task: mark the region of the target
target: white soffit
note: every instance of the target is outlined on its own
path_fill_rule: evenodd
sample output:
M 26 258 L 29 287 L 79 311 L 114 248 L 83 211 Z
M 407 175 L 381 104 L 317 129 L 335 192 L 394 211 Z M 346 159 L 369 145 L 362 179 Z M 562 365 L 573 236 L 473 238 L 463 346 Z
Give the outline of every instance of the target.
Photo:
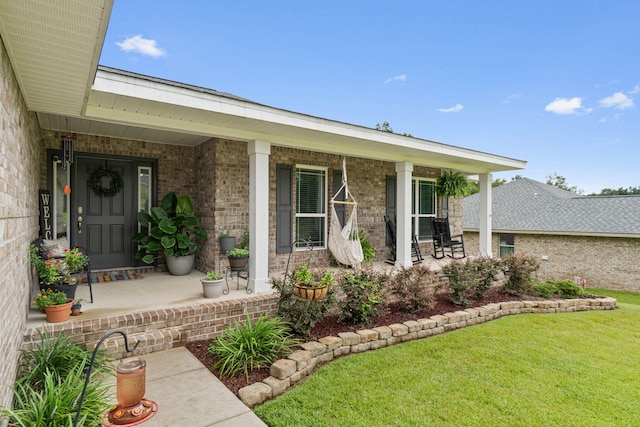
M 83 113 L 84 104 L 95 74 L 114 0 L 0 0 L 0 35 L 5 46 L 28 109 L 32 111 L 60 114 L 79 115 Z

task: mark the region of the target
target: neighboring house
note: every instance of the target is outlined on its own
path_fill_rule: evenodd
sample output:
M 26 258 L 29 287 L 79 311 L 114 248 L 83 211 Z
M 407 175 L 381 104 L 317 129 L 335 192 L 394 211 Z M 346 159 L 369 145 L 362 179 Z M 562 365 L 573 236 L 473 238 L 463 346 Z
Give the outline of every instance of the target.
M 350 189 L 359 203 L 359 224 L 378 251 L 378 259 L 386 259 L 384 215 L 393 215 L 397 224 L 397 259 L 403 265 L 411 265 L 411 234 L 416 234 L 428 245 L 430 219 L 442 209 L 434 193 L 434 181 L 444 168 L 458 170 L 467 175 L 480 175 L 483 196 L 490 197 L 491 172 L 525 168 L 523 161 L 269 107 L 222 92 L 98 66 L 113 0 L 62 1 L 58 0 L 3 0 L 0 4 L 0 244 L 0 337 L 0 353 L 4 362 L 0 367 L 0 406 L 8 406 L 29 303 L 30 275 L 28 244 L 39 235 L 39 190 L 50 191 L 53 235 L 68 234 L 72 243 L 88 248 L 94 269 L 135 268 L 133 235 L 137 232 L 136 212 L 155 204 L 169 190 L 192 197 L 197 215 L 211 236 L 197 252 L 196 267 L 201 270 L 219 267 L 226 260 L 220 255 L 217 236 L 224 231 L 241 238 L 245 230 L 250 231 L 250 287 L 257 292 L 269 290 L 268 274 L 285 269 L 292 240 L 311 236 L 321 262 L 327 260 L 328 200 L 341 183 L 342 161 L 346 158 Z M 99 197 L 90 181 L 99 167 L 115 170 L 123 179 L 123 186 L 113 197 Z M 72 140 L 74 162 L 63 169 L 62 140 Z M 452 207 L 452 226 L 461 229 L 460 208 Z
M 494 188 L 492 198 L 492 253 L 502 256 L 513 252 L 531 255 L 542 262 L 538 275 L 540 279 L 586 279 L 587 286 L 640 291 L 640 269 L 637 264 L 640 257 L 640 196 L 583 196 L 527 178 L 514 180 Z M 480 195 L 474 194 L 463 199 L 463 226 L 465 242 L 469 248 L 477 247 L 478 237 Z

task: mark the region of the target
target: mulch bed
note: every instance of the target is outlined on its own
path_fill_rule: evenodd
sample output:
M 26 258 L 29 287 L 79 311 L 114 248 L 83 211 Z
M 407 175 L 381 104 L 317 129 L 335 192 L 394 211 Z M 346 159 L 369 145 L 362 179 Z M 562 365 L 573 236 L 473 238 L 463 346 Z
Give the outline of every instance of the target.
M 304 339 L 308 341 L 313 341 L 326 336 L 336 336 L 340 332 L 354 331 L 360 329 L 402 323 L 408 320 L 415 320 L 441 314 L 462 310 L 465 308 L 451 303 L 451 295 L 447 293 L 437 294 L 435 303 L 430 310 L 407 313 L 400 310 L 400 305 L 392 303 L 386 306 L 382 314 L 376 317 L 368 325 L 352 325 L 339 322 L 338 316 L 329 316 L 316 323 L 312 329 L 309 336 Z M 220 378 L 219 372 L 211 371 L 237 396 L 239 388 L 261 381 L 269 376 L 269 367 L 249 372 L 248 380 L 243 374 L 229 378 Z M 495 288 L 486 292 L 482 300 L 476 300 L 468 307 L 478 307 L 493 303 L 524 300 L 542 300 L 542 298 L 529 295 L 521 297 L 506 294 Z M 185 347 L 205 366 L 210 368 L 216 361 L 215 357 L 208 352 L 208 347 L 212 340 L 202 340 L 187 343 Z

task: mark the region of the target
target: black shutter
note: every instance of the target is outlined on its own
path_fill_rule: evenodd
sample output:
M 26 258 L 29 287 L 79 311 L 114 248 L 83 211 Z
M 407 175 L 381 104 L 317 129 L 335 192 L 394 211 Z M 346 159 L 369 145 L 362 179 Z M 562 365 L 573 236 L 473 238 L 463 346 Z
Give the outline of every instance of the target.
M 386 213 L 387 217 L 391 219 L 395 227 L 396 221 L 396 206 L 397 202 L 396 193 L 396 176 L 386 176 Z M 392 242 L 391 237 L 388 232 L 386 235 L 386 246 L 393 246 L 395 242 Z
M 293 218 L 292 169 L 291 165 L 278 164 L 276 167 L 276 253 L 290 253 L 293 240 Z

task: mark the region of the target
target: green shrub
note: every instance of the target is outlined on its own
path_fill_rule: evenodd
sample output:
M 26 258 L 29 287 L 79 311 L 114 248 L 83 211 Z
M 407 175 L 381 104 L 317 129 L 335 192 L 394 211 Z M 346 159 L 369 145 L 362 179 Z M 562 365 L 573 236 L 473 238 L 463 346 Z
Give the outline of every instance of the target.
M 14 391 L 14 402 L 13 409 L 0 410 L 0 414 L 9 418 L 10 425 L 23 427 L 32 426 L 66 427 L 72 426 L 76 416 L 78 399 L 82 392 L 85 383 L 84 368 L 81 364 L 74 366 L 64 377 L 57 372 L 46 369 L 43 375 L 40 391 L 35 391 L 25 382 L 17 382 Z M 84 426 L 91 426 L 100 425 L 103 413 L 111 406 L 109 402 L 112 398 L 112 393 L 103 375 L 92 375 L 91 380 L 88 385 L 77 425 Z
M 473 260 L 472 263 L 476 269 L 477 277 L 474 289 L 474 299 L 481 299 L 484 295 L 492 286 L 497 279 L 498 275 L 502 272 L 502 261 L 499 259 L 487 257 L 480 257 Z
M 242 371 L 248 379 L 249 371 L 268 366 L 279 358 L 287 355 L 291 352 L 291 348 L 299 342 L 290 335 L 286 322 L 276 317 L 271 318 L 261 315 L 253 324 L 249 314 L 247 314 L 246 323 L 242 324 L 235 321 L 234 326 L 226 329 L 221 337 L 215 338 L 209 347 L 208 351 L 220 358 L 211 368 L 219 370 L 221 376 L 234 376 Z
M 90 362 L 92 353 L 76 344 L 61 331 L 57 338 L 45 329 L 39 332 L 41 342 L 29 350 L 22 350 L 19 362 L 18 373 L 14 389 L 14 400 L 13 409 L 0 409 L 0 415 L 8 417 L 12 426 L 72 426 L 76 415 L 78 400 L 85 383 L 85 368 Z M 111 395 L 110 388 L 105 384 L 106 374 L 112 371 L 103 352 L 98 352 L 94 364 L 94 372 L 87 387 L 78 425 L 99 425 L 103 414 L 110 406 Z
M 533 283 L 533 290 L 535 295 L 544 298 L 551 298 L 557 294 L 558 290 L 554 281 L 549 281 L 543 282 L 536 279 Z
M 532 276 L 539 268 L 539 262 L 534 258 L 529 256 L 517 254 L 513 254 L 503 257 L 502 260 L 504 270 L 507 280 L 503 288 L 504 292 L 513 295 L 522 295 L 531 289 Z
M 572 281 L 567 279 L 568 280 L 557 281 L 549 280 L 545 282 L 536 281 L 534 284 L 534 291 L 537 296 L 548 298 L 557 297 L 569 299 L 578 297 L 583 295 L 584 291 Z
M 560 297 L 569 299 L 574 298 L 581 296 L 584 292 L 582 288 L 575 284 L 572 280 L 567 279 L 565 280 L 555 282 L 558 291 L 557 293 Z
M 289 272 L 287 276 L 281 279 L 271 279 L 272 287 L 277 290 L 280 295 L 278 300 L 277 315 L 288 323 L 289 326 L 295 334 L 302 336 L 307 336 L 314 324 L 325 316 L 329 309 L 333 307 L 335 303 L 335 291 L 331 285 L 329 288 L 326 297 L 320 300 L 310 301 L 304 300 L 300 298 L 294 293 L 292 285 L 294 278 L 294 272 Z
M 379 314 L 379 309 L 385 301 L 385 285 L 389 278 L 387 274 L 380 272 L 376 272 L 370 268 L 366 268 L 343 276 L 340 281 L 340 285 L 344 293 L 344 298 L 339 304 L 341 312 L 340 317 L 341 320 L 356 324 L 363 324 L 368 322 L 373 317 Z
M 452 302 L 457 305 L 468 306 L 470 296 L 474 291 L 478 276 L 475 266 L 471 262 L 465 261 L 455 261 L 441 269 L 444 275 L 449 279 L 448 283 L 448 287 L 452 294 Z
M 404 310 L 408 312 L 427 309 L 433 305 L 435 293 L 438 286 L 433 272 L 427 267 L 421 264 L 417 264 L 407 268 L 403 267 L 390 279 L 389 286 L 392 293 L 396 296 L 398 301 L 402 306 Z
M 17 381 L 35 391 L 41 390 L 43 386 L 46 372 L 55 372 L 63 381 L 66 377 L 76 366 L 80 366 L 84 369 L 90 362 L 92 354 L 86 348 L 78 346 L 71 338 L 64 335 L 64 331 L 60 331 L 59 335 L 55 337 L 44 327 L 42 331 L 38 331 L 40 343 L 35 344 L 33 349 L 21 351 L 17 376 Z M 112 372 L 103 351 L 99 351 L 94 362 L 94 372 Z

